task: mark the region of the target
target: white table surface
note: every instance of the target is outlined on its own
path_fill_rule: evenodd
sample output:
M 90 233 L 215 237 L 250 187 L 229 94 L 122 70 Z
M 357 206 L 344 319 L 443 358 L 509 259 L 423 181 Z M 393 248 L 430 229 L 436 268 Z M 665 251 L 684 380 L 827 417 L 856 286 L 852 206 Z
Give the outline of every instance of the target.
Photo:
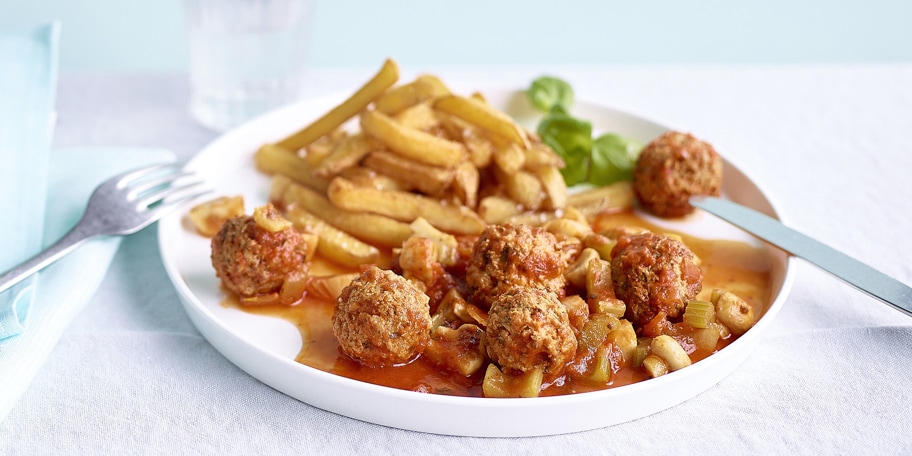
M 263 385 L 227 361 L 207 343 L 189 321 L 160 263 L 155 227 L 124 240 L 108 274 L 94 298 L 71 325 L 27 391 L 0 426 L 0 454 L 241 453 L 290 454 L 350 453 L 629 454 L 762 452 L 899 454 L 912 452 L 912 383 L 909 379 L 912 319 L 798 260 L 792 293 L 759 348 L 739 369 L 711 389 L 682 404 L 649 417 L 605 429 L 552 437 L 505 439 L 463 438 L 414 433 L 361 422 L 313 408 Z M 912 278 L 912 64 L 844 66 L 731 67 L 421 68 L 463 85 L 521 87 L 543 72 L 558 75 L 573 83 L 578 99 L 606 104 L 659 120 L 708 140 L 760 184 L 789 224 L 909 284 Z M 195 124 L 187 113 L 187 84 L 182 75 L 63 75 L 59 78 L 56 146 L 144 146 L 169 148 L 185 160 L 218 135 Z M 351 89 L 371 75 L 373 68 L 313 71 L 309 77 L 308 96 Z

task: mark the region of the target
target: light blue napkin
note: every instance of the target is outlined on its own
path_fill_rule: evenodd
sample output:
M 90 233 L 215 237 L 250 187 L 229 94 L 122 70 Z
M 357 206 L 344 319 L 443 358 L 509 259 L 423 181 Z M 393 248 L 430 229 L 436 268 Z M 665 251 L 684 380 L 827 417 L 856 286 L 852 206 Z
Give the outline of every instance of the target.
M 158 149 L 102 148 L 63 149 L 49 152 L 54 124 L 59 23 L 41 26 L 0 31 L 0 271 L 8 270 L 57 240 L 78 221 L 94 188 L 104 180 L 126 170 L 156 163 L 175 161 L 174 153 Z M 0 421 L 4 418 L 27 387 L 69 324 L 94 294 L 107 271 L 120 243 L 120 238 L 100 238 L 84 244 L 68 256 L 0 295 Z
M 69 324 L 96 292 L 121 242 L 120 236 L 91 240 L 40 273 L 41 281 L 36 290 L 25 329 L 20 335 L 0 341 L 0 420 L 1 422 L 27 387 Z M 43 245 L 48 246 L 57 240 L 78 221 L 94 188 L 108 178 L 127 170 L 155 163 L 173 162 L 176 156 L 168 150 L 139 148 L 95 148 L 58 149 L 51 151 L 48 177 L 46 215 Z
M 42 242 L 48 157 L 53 128 L 58 52 L 59 22 L 37 27 L 0 31 L 0 215 L 0 271 L 6 271 L 39 251 Z M 0 295 L 0 342 L 22 332 L 37 282 L 37 277 L 32 277 Z

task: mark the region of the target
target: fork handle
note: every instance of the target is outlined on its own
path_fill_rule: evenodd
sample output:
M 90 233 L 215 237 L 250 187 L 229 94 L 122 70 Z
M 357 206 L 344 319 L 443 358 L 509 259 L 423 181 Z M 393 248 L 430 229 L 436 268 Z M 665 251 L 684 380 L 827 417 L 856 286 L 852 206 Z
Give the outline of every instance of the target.
M 93 236 L 86 229 L 84 224 L 81 219 L 80 222 L 56 242 L 44 250 L 22 263 L 8 271 L 0 275 L 0 293 L 2 293 L 28 277 L 55 262 L 70 253 Z

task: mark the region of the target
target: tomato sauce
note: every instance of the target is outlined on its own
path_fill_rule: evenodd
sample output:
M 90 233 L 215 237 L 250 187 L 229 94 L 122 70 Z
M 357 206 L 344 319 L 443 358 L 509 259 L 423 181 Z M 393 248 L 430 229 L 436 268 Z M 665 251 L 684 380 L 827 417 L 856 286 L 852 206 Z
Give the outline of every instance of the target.
M 443 369 L 421 356 L 406 365 L 377 368 L 362 365 L 343 354 L 332 332 L 332 317 L 334 302 L 306 296 L 298 305 L 292 307 L 271 305 L 255 306 L 241 306 L 236 298 L 228 298 L 224 305 L 240 308 L 246 312 L 282 318 L 296 325 L 301 333 L 304 342 L 296 361 L 323 371 L 358 380 L 399 389 L 446 395 L 482 397 L 482 384 L 485 368 L 468 377 Z M 703 287 L 696 299 L 709 300 L 713 288 L 722 288 L 736 293 L 753 307 L 755 318 L 761 318 L 768 304 L 771 294 L 770 258 L 764 250 L 744 242 L 725 240 L 707 240 L 676 232 L 700 260 L 703 277 Z M 567 373 L 542 385 L 540 396 L 563 395 L 600 390 L 622 386 L 648 379 L 650 375 L 643 369 L 614 358 L 610 378 L 607 382 L 597 382 Z M 593 225 L 596 231 L 613 226 L 639 226 L 661 233 L 671 231 L 651 224 L 631 212 L 601 216 Z M 670 333 L 685 347 L 694 363 L 703 359 L 734 341 L 734 336 L 720 338 L 714 351 L 698 350 L 689 342 L 686 325 L 679 324 L 671 326 Z M 316 275 L 349 272 L 317 257 L 310 271 Z

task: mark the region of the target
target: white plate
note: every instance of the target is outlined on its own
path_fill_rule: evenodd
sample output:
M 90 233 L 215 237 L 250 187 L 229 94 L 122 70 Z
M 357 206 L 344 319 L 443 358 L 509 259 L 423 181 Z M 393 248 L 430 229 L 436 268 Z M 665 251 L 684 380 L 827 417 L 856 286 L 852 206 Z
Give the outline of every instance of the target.
M 207 340 L 232 362 L 267 385 L 311 405 L 352 418 L 393 427 L 433 433 L 470 436 L 534 436 L 574 432 L 613 425 L 665 410 L 707 390 L 739 366 L 752 352 L 785 300 L 792 283 L 788 256 L 773 248 L 768 249 L 772 264 L 772 302 L 755 327 L 721 351 L 689 367 L 655 379 L 603 391 L 564 396 L 522 399 L 467 398 L 419 393 L 374 385 L 330 374 L 293 361 L 303 345 L 298 330 L 282 319 L 254 315 L 220 305 L 224 298 L 210 262 L 209 241 L 188 229 L 181 214 L 172 215 L 159 222 L 159 241 L 163 262 L 190 318 Z M 216 195 L 244 195 L 248 209 L 267 202 L 269 178 L 256 172 L 252 155 L 261 144 L 282 138 L 336 105 L 345 95 L 303 102 L 262 116 L 215 140 L 186 165 L 199 172 L 216 188 Z M 669 128 L 629 114 L 591 104 L 577 103 L 574 113 L 593 122 L 595 131 L 613 131 L 648 142 Z M 726 197 L 776 217 L 776 211 L 756 185 L 726 160 L 723 192 Z M 673 225 L 677 229 L 706 238 L 748 239 L 744 233 L 706 214 L 700 214 Z M 490 103 L 507 111 L 528 127 L 536 121 L 520 91 L 494 91 L 485 93 Z

